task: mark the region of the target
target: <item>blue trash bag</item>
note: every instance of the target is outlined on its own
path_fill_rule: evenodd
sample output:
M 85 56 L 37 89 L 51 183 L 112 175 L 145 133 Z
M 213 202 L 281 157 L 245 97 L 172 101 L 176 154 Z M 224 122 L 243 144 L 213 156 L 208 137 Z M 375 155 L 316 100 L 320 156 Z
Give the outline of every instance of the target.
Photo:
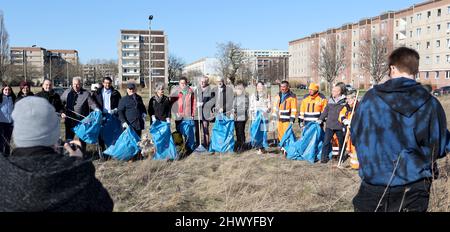
M 153 158 L 155 160 L 175 160 L 177 157 L 177 152 L 176 148 L 171 132 L 170 127 L 170 123 L 165 122 L 157 120 L 151 125 L 150 129 L 150 133 L 156 148 L 156 152 Z
M 286 151 L 290 144 L 292 144 L 295 143 L 296 139 L 296 137 L 293 131 L 293 127 L 292 129 L 293 124 L 290 124 L 284 134 L 281 141 L 280 140 L 279 147 L 280 147 L 284 148 Z
M 195 149 L 195 124 L 193 120 L 182 120 L 178 126 L 177 129 L 183 136 L 185 140 L 187 148 L 191 149 L 193 152 Z
M 102 124 L 100 132 L 100 136 L 104 142 L 106 146 L 107 147 L 112 146 L 122 133 L 122 128 L 120 120 L 116 118 L 116 117 L 112 115 L 107 113 L 108 114 L 104 114 L 104 118 Z
M 209 152 L 217 152 L 222 153 L 233 152 L 235 143 L 234 136 L 234 120 L 231 119 L 222 114 L 217 116 L 214 125 L 212 129 L 211 144 L 210 142 Z
M 138 143 L 140 139 L 136 132 L 130 127 L 128 127 L 120 136 L 115 143 L 115 144 L 110 146 L 104 153 L 105 154 L 110 156 L 118 160 L 127 161 L 134 157 L 136 155 L 137 155 L 140 150 Z
M 305 127 L 303 133 L 302 138 L 287 148 L 287 160 L 305 160 L 311 163 L 315 163 L 317 161 L 321 159 L 323 142 L 324 136 L 324 132 L 318 123 L 308 123 Z M 332 154 L 330 151 L 329 158 L 331 159 Z
M 254 121 L 251 126 L 250 130 L 251 144 L 253 148 L 265 148 L 267 149 L 269 147 L 267 139 L 267 130 L 268 122 L 266 118 L 264 118 L 263 112 L 259 111 L 256 112 L 256 117 Z
M 74 133 L 78 136 L 79 139 L 89 144 L 95 144 L 98 142 L 98 138 L 100 133 L 102 114 L 100 111 L 93 111 L 85 118 L 75 127 L 73 129 Z

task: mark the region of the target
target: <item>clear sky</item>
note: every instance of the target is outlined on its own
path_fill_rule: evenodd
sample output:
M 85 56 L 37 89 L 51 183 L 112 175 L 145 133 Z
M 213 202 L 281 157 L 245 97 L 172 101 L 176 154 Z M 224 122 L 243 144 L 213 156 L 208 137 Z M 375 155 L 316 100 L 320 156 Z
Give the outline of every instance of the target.
M 0 0 L 0 10 L 4 12 L 6 26 L 10 36 L 10 46 L 29 46 L 36 45 L 51 49 L 78 49 L 81 61 L 86 62 L 91 59 L 117 59 L 119 34 L 121 29 L 148 29 L 148 15 L 153 13 L 152 29 L 164 29 L 169 38 L 169 52 L 184 59 L 188 63 L 203 57 L 215 57 L 217 43 L 231 41 L 240 43 L 244 48 L 255 49 L 288 49 L 288 42 L 318 32 L 350 22 L 355 22 L 365 17 L 374 16 L 386 11 L 404 9 L 422 0 L 315 0 L 311 1 L 295 0 L 129 0 Z

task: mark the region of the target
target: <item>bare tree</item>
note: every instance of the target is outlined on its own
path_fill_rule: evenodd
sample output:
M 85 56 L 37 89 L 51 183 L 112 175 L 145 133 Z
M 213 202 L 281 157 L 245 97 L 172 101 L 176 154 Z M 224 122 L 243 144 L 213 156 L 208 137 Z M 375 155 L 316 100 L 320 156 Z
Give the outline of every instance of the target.
M 360 67 L 362 71 L 370 75 L 373 83 L 375 85 L 382 81 L 388 73 L 387 61 L 388 55 L 388 46 L 389 42 L 387 38 L 379 37 L 373 37 L 372 39 L 368 39 L 362 40 L 360 48 L 361 48 L 360 53 Z
M 185 65 L 185 62 L 181 59 L 183 58 L 178 57 L 173 54 L 170 54 L 168 58 L 168 77 L 169 81 L 177 79 L 177 77 L 181 75 L 182 70 Z
M 9 36 L 5 26 L 3 13 L 4 12 L 0 11 L 0 80 L 4 80 L 8 69 L 10 65 L 10 57 L 9 40 Z
M 312 64 L 317 68 L 319 75 L 323 77 L 328 84 L 328 89 L 331 90 L 333 83 L 340 73 L 341 71 L 345 69 L 346 62 L 345 51 L 345 41 L 337 41 L 335 34 L 330 34 L 325 37 L 321 43 L 319 49 L 319 56 L 314 56 Z
M 230 80 L 234 86 L 234 84 L 238 76 L 239 70 L 242 66 L 245 58 L 240 45 L 230 41 L 226 43 L 219 43 L 217 46 L 218 50 L 217 57 L 219 61 L 219 66 L 218 68 L 223 77 Z

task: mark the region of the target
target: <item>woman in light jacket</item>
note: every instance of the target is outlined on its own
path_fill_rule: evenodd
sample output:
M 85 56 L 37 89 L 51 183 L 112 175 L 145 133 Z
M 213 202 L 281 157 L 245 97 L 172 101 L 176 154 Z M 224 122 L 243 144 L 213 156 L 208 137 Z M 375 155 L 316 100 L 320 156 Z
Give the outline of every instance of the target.
M 2 89 L 0 95 L 0 153 L 8 157 L 10 153 L 10 143 L 13 129 L 13 125 L 12 112 L 14 108 L 14 103 L 16 100 L 16 96 L 13 91 L 10 85 L 5 84 Z
M 250 96 L 250 107 L 249 109 L 252 120 L 256 120 L 256 114 L 259 110 L 261 112 L 265 120 L 267 126 L 263 132 L 267 134 L 268 120 L 268 116 L 271 110 L 271 100 L 264 83 L 260 81 L 259 83 L 258 81 L 256 88 L 256 92 Z M 261 144 L 259 144 L 255 147 L 258 148 L 258 154 L 262 154 L 265 150 L 266 147 Z

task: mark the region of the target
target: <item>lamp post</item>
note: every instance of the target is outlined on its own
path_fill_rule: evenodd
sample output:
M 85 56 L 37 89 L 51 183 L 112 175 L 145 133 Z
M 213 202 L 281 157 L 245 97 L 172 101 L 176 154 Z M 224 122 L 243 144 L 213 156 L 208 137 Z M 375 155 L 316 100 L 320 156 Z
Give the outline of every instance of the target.
M 50 55 L 50 65 L 49 70 L 50 80 L 54 86 L 54 82 L 52 76 L 52 55 L 51 51 L 49 57 Z
M 26 65 L 27 61 L 26 52 L 25 50 L 22 50 L 23 67 L 24 77 L 26 82 L 27 78 L 27 69 Z
M 152 68 L 151 51 L 152 51 L 151 46 L 151 23 L 153 19 L 153 15 L 150 15 L 148 19 L 149 19 L 149 95 L 151 98 L 152 84 Z

